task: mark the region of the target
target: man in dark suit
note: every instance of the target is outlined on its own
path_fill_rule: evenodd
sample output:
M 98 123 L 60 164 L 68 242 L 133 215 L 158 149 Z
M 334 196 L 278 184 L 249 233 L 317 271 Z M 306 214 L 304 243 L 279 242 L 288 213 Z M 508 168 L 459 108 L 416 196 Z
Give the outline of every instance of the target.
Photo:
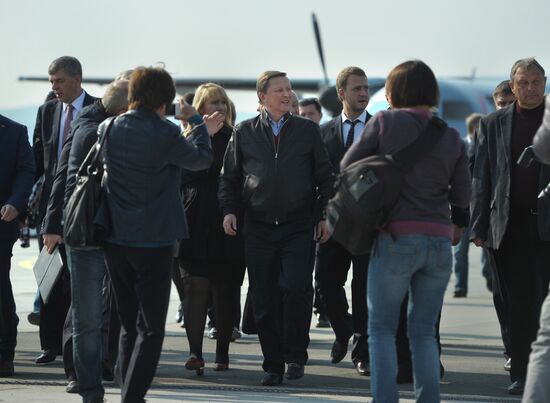
M 331 352 L 331 363 L 339 363 L 347 353 L 349 339 L 354 335 L 354 345 L 351 358 L 359 375 L 369 375 L 369 359 L 367 339 L 367 321 L 366 288 L 369 254 L 354 256 L 332 238 L 325 243 L 317 245 L 316 278 L 322 300 L 326 307 L 329 319 L 336 337 Z M 366 123 L 371 116 L 365 109 L 369 101 L 368 80 L 364 70 L 354 66 L 345 68 L 337 75 L 336 86 L 338 96 L 343 105 L 342 113 L 321 127 L 321 134 L 335 172 L 339 172 L 340 162 L 346 151 L 360 136 Z M 353 265 L 352 298 L 352 318 L 348 313 L 348 304 L 344 288 L 351 262 Z
M 13 362 L 16 342 L 18 318 L 9 274 L 11 265 L 12 248 L 19 234 L 19 221 L 17 217 L 24 211 L 33 183 L 35 168 L 30 145 L 28 139 L 26 127 L 10 120 L 0 114 L 0 377 L 8 377 L 14 374 Z
M 494 259 L 497 282 L 506 314 L 510 341 L 511 369 L 510 373 L 512 382 L 508 389 L 510 394 L 522 394 L 524 385 L 531 342 L 535 340 L 541 305 L 548 288 L 548 277 L 550 270 L 550 223 L 547 215 L 539 208 L 540 201 L 537 196 L 550 180 L 550 167 L 536 162 L 521 165 L 517 162 L 524 149 L 531 144 L 535 133 L 542 121 L 544 110 L 544 94 L 546 79 L 543 67 L 533 58 L 518 60 L 511 69 L 510 86 L 517 99 L 514 103 L 483 118 L 480 123 L 473 176 L 472 229 L 471 238 L 476 245 L 486 247 Z
M 81 88 L 82 70 L 80 63 L 75 57 L 63 56 L 53 61 L 48 68 L 49 79 L 56 98 L 47 102 L 40 107 L 38 111 L 33 140 L 33 149 L 37 170 L 37 178 L 44 175 L 44 185 L 39 210 L 37 225 L 40 230 L 45 215 L 46 209 L 59 159 L 64 141 L 68 136 L 72 120 L 83 107 L 92 103 L 96 99 L 90 96 Z M 39 365 L 53 361 L 57 355 L 62 353 L 62 341 L 63 327 L 70 302 L 70 289 L 67 271 L 64 267 L 61 278 L 53 289 L 47 304 L 43 305 L 40 317 L 40 339 L 43 352 L 36 361 Z M 69 379 L 73 372 L 72 363 L 65 362 L 66 370 Z M 65 249 L 60 245 L 61 256 L 66 263 Z

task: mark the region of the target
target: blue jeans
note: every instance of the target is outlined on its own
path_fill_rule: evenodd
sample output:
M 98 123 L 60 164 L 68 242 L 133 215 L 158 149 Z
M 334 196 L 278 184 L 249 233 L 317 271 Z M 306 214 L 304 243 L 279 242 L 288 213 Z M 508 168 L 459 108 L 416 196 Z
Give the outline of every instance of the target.
M 397 367 L 395 336 L 397 330 L 401 305 L 407 291 L 409 292 L 408 311 L 408 334 L 412 356 L 416 402 L 427 402 L 431 403 L 440 401 L 439 379 L 439 357 L 435 334 L 435 326 L 452 269 L 452 259 L 451 242 L 449 238 L 418 235 L 402 235 L 394 240 L 388 235 L 380 235 L 374 246 L 369 267 L 369 277 L 367 287 L 368 325 L 373 403 L 398 403 L 398 392 L 396 383 Z
M 102 331 L 104 304 L 103 297 L 103 282 L 107 271 L 105 261 L 105 255 L 103 249 L 77 249 L 67 247 L 67 252 L 70 273 L 71 287 L 71 299 L 73 330 L 73 356 L 76 373 L 79 384 L 79 394 L 87 399 L 103 397 L 104 391 L 102 384 L 102 357 L 104 353 L 102 349 Z

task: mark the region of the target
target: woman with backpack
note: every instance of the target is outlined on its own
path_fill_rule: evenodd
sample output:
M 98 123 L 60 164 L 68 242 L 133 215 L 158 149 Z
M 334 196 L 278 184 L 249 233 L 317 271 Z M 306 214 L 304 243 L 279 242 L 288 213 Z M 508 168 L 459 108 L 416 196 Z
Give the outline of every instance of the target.
M 466 211 L 470 196 L 470 177 L 466 152 L 459 135 L 454 129 L 445 128 L 429 151 L 419 158 L 405 176 L 399 198 L 389 215 L 384 228 L 380 230 L 371 252 L 368 283 L 368 325 L 373 402 L 399 402 L 396 382 L 397 366 L 395 339 L 401 305 L 405 296 L 409 291 L 408 312 L 408 334 L 413 361 L 415 393 L 418 402 L 440 402 L 439 380 L 440 376 L 439 356 L 435 335 L 435 325 L 443 303 L 443 298 L 452 270 L 452 256 L 451 243 L 458 240 L 463 229 L 468 223 Z M 417 60 L 401 63 L 391 71 L 386 82 L 386 96 L 392 109 L 380 112 L 368 121 L 359 142 L 353 145 L 344 157 L 341 164 L 342 169 L 366 156 L 393 154 L 415 141 L 426 128 L 432 116 L 431 110 L 439 104 L 439 90 L 434 74 L 426 64 Z M 461 212 L 451 221 L 451 205 Z

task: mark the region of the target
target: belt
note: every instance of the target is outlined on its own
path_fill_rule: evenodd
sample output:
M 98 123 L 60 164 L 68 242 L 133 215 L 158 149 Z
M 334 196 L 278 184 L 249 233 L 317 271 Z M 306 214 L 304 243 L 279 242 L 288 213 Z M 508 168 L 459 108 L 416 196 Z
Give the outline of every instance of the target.
M 278 225 L 284 223 L 301 219 L 306 219 L 311 216 L 311 211 L 307 210 L 301 210 L 303 211 L 285 212 L 275 213 L 267 212 L 251 211 L 247 211 L 245 215 L 247 219 Z

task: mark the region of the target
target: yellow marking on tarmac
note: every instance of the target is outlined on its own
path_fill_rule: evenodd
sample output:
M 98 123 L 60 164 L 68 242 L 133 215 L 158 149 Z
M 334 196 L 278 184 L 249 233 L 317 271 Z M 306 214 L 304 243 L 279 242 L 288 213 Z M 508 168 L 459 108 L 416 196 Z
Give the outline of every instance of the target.
M 38 258 L 29 258 L 31 259 L 26 259 L 22 260 L 19 262 L 19 266 L 25 269 L 32 270 L 37 259 Z

